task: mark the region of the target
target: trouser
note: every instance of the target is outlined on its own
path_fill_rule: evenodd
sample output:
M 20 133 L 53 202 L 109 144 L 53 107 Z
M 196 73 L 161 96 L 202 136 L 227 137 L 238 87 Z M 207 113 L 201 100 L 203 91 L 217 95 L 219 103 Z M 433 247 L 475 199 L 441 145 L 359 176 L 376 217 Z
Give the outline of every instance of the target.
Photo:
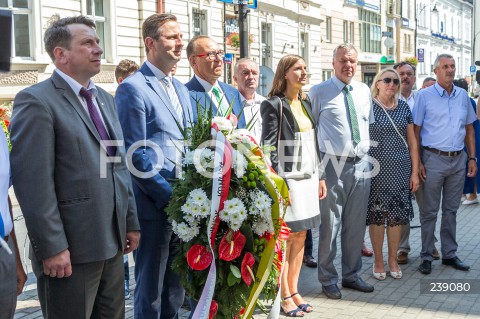
M 440 234 L 442 259 L 447 259 L 455 257 L 458 246 L 456 239 L 456 215 L 460 204 L 465 176 L 465 163 L 467 155 L 463 152 L 457 156 L 451 157 L 435 154 L 431 152 L 423 152 L 422 157 L 422 161 L 426 170 L 426 180 L 424 184 L 423 212 L 420 216 L 421 222 L 422 245 L 421 256 L 422 260 L 433 261 L 434 239 L 434 235 L 437 217 L 441 202 L 442 216 Z
M 313 256 L 313 240 L 312 233 L 311 229 L 308 229 L 306 235 L 304 252 L 304 256 Z
M 341 225 L 342 227 L 341 235 L 342 263 L 342 280 L 348 282 L 357 280 L 362 267 L 361 251 L 365 233 L 366 215 L 370 190 L 370 178 L 369 174 L 371 167 L 370 162 L 363 160 L 358 160 L 347 162 L 338 162 L 337 157 L 328 158 L 325 170 L 326 174 L 327 197 L 320 201 L 321 223 L 319 230 L 318 265 L 318 277 L 323 287 L 338 283 L 338 275 L 333 263 L 337 253 L 336 238 Z M 323 160 L 325 161 L 329 155 L 325 155 Z
M 34 271 L 37 277 L 37 286 L 38 294 L 44 318 L 49 319 L 74 319 L 97 318 L 112 319 L 116 318 L 120 319 L 125 317 L 125 308 L 123 273 L 123 253 L 120 250 L 115 256 L 107 260 L 81 264 L 72 264 L 72 275 L 64 278 L 52 278 L 44 274 L 41 265 L 35 261 L 32 261 L 32 266 L 35 266 Z
M 8 254 L 6 249 L 0 246 L 0 319 L 10 319 L 14 317 L 17 299 L 16 264 L 16 254 L 13 243 L 13 240 L 10 238 L 7 243 L 10 249 L 14 253 Z

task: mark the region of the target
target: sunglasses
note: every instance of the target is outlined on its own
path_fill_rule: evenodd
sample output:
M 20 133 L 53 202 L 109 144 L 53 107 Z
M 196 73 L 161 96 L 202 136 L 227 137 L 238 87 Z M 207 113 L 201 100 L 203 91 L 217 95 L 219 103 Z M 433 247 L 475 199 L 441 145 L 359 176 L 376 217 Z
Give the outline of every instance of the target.
M 390 84 L 393 81 L 394 84 L 397 85 L 400 83 L 400 80 L 395 78 L 395 79 L 390 78 L 386 77 L 386 78 L 381 79 L 376 82 L 382 81 L 386 84 Z

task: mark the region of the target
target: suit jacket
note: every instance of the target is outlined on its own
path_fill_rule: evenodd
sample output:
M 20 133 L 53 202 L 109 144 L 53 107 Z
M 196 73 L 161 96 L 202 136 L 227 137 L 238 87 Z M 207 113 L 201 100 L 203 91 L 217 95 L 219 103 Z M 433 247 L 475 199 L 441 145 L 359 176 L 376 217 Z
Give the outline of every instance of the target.
M 10 125 L 12 148 L 11 156 L 12 182 L 25 219 L 34 255 L 39 262 L 69 248 L 72 263 L 84 263 L 109 259 L 125 247 L 126 231 L 140 230 L 138 221 L 131 182 L 125 161 L 125 147 L 117 147 L 117 158 L 122 158 L 117 163 L 103 163 L 100 154 L 100 137 L 89 115 L 71 88 L 60 75 L 54 72 L 51 78 L 21 91 L 15 98 L 12 120 Z M 124 140 L 112 96 L 97 86 L 98 91 L 97 102 L 106 126 L 112 140 Z M 101 177 L 101 171 L 105 172 L 105 177 Z
M 211 100 L 210 96 L 206 93 L 204 88 L 194 75 L 190 81 L 185 84 L 190 92 L 191 103 L 194 115 L 194 118 L 196 121 L 198 109 L 198 106 L 201 106 L 204 111 L 211 106 L 213 107 L 213 113 L 216 114 L 217 110 L 216 106 Z M 232 86 L 222 82 L 218 81 L 220 87 L 224 93 L 226 99 L 229 105 L 233 102 L 233 107 L 232 111 L 238 118 L 238 128 L 245 128 L 246 124 L 245 117 L 243 113 L 243 108 L 240 93 L 237 89 Z
M 282 94 L 277 97 L 275 96 L 263 101 L 260 107 L 260 112 L 262 119 L 262 132 L 261 141 L 262 145 L 267 145 L 274 146 L 276 149 L 271 150 L 270 157 L 273 169 L 278 172 L 279 167 L 278 154 L 279 115 L 279 98 L 282 104 L 282 110 L 283 114 L 280 133 L 280 141 L 295 141 L 295 133 L 301 131 L 293 114 L 289 103 L 283 94 Z M 307 99 L 301 101 L 301 102 L 312 124 L 313 129 L 315 130 L 314 118 L 309 99 Z M 294 151 L 294 147 L 289 145 L 284 146 L 285 156 L 289 157 L 293 156 Z M 284 172 L 292 172 L 292 163 L 286 160 L 285 167 L 282 168 Z M 319 160 L 320 156 L 318 149 L 318 143 L 315 143 Z M 320 178 L 324 179 L 324 175 Z M 323 169 L 320 170 L 323 174 Z
M 132 174 L 134 191 L 137 202 L 139 218 L 154 220 L 159 219 L 161 211 L 169 202 L 172 190 L 169 180 L 175 178 L 175 171 L 179 156 L 177 148 L 173 145 L 171 141 L 182 141 L 183 137 L 177 123 L 187 127 L 193 122 L 192 113 L 188 92 L 184 85 L 174 78 L 173 83 L 183 110 L 184 119 L 180 119 L 172 105 L 168 96 L 161 84 L 147 65 L 143 64 L 137 72 L 127 78 L 118 88 L 115 96 L 119 117 L 124 133 L 125 143 L 128 150 L 134 143 L 139 143 L 131 156 L 133 166 L 140 172 L 152 172 L 151 176 L 147 178 L 143 177 L 138 174 Z

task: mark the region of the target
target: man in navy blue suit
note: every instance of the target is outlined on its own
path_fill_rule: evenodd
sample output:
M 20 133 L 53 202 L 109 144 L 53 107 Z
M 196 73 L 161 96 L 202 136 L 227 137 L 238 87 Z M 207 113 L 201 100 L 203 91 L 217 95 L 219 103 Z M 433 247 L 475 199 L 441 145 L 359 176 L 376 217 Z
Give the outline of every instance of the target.
M 223 58 L 225 54 L 218 44 L 208 36 L 200 35 L 191 39 L 187 46 L 187 56 L 195 74 L 190 81 L 185 84 L 190 92 L 191 102 L 195 113 L 197 110 L 197 102 L 205 109 L 212 106 L 214 114 L 225 116 L 229 114 L 230 106 L 234 106 L 231 110 L 238 118 L 238 128 L 244 128 L 246 125 L 245 118 L 242 111 L 242 102 L 239 91 L 231 85 L 218 81 L 218 78 L 222 75 L 223 69 Z
M 184 139 L 178 126 L 187 127 L 193 122 L 189 93 L 185 86 L 170 76 L 170 72 L 175 64 L 180 60 L 183 46 L 181 31 L 176 16 L 169 14 L 154 14 L 146 19 L 142 26 L 143 38 L 148 59 L 137 72 L 126 79 L 117 89 L 115 98 L 127 148 L 131 154 L 131 167 L 133 186 L 141 229 L 142 237 L 135 259 L 135 276 L 137 284 L 134 295 L 134 316 L 139 319 L 169 319 L 178 318 L 178 311 L 184 299 L 184 290 L 181 285 L 179 275 L 171 270 L 171 263 L 178 250 L 178 238 L 173 232 L 164 209 L 170 200 L 172 188 L 168 180 L 176 177 L 177 148 L 171 142 Z

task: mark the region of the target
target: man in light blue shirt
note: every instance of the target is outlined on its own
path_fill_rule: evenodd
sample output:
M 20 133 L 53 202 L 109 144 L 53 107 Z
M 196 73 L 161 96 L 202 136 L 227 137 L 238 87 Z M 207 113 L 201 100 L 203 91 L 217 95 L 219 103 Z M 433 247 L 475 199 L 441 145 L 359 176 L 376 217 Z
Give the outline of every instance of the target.
M 340 299 L 342 295 L 337 285 L 338 274 L 333 263 L 337 253 L 336 238 L 341 225 L 342 265 L 342 286 L 364 292 L 372 292 L 375 288 L 359 276 L 362 266 L 361 250 L 365 232 L 366 215 L 370 186 L 369 174 L 372 165 L 362 157 L 368 152 L 370 145 L 369 124 L 374 122 L 371 94 L 369 88 L 363 83 L 353 80 L 357 65 L 357 50 L 350 44 L 341 44 L 333 52 L 333 66 L 336 76 L 311 88 L 309 95 L 317 129 L 319 148 L 323 156 L 328 194 L 326 198 L 320 201 L 321 220 L 318 253 L 318 277 L 325 295 L 332 299 Z
M 420 178 L 424 183 L 419 191 L 423 193 L 423 206 L 419 209 L 423 212 L 420 216 L 421 221 L 422 243 L 420 272 L 424 274 L 430 274 L 434 247 L 434 234 L 438 211 L 442 200 L 441 247 L 442 263 L 467 272 L 470 267 L 465 264 L 457 257 L 456 226 L 456 215 L 460 202 L 465 176 L 465 163 L 467 159 L 467 155 L 463 150 L 465 144 L 468 150 L 468 171 L 467 176 L 472 177 L 476 175 L 477 169 L 475 153 L 473 122 L 477 119 L 466 91 L 453 85 L 456 70 L 454 58 L 448 54 L 440 54 L 434 62 L 434 71 L 437 76 L 437 83 L 421 91 L 417 94 L 414 108 L 412 112 L 415 126 L 415 134 L 420 143 L 422 156 L 419 170 Z

